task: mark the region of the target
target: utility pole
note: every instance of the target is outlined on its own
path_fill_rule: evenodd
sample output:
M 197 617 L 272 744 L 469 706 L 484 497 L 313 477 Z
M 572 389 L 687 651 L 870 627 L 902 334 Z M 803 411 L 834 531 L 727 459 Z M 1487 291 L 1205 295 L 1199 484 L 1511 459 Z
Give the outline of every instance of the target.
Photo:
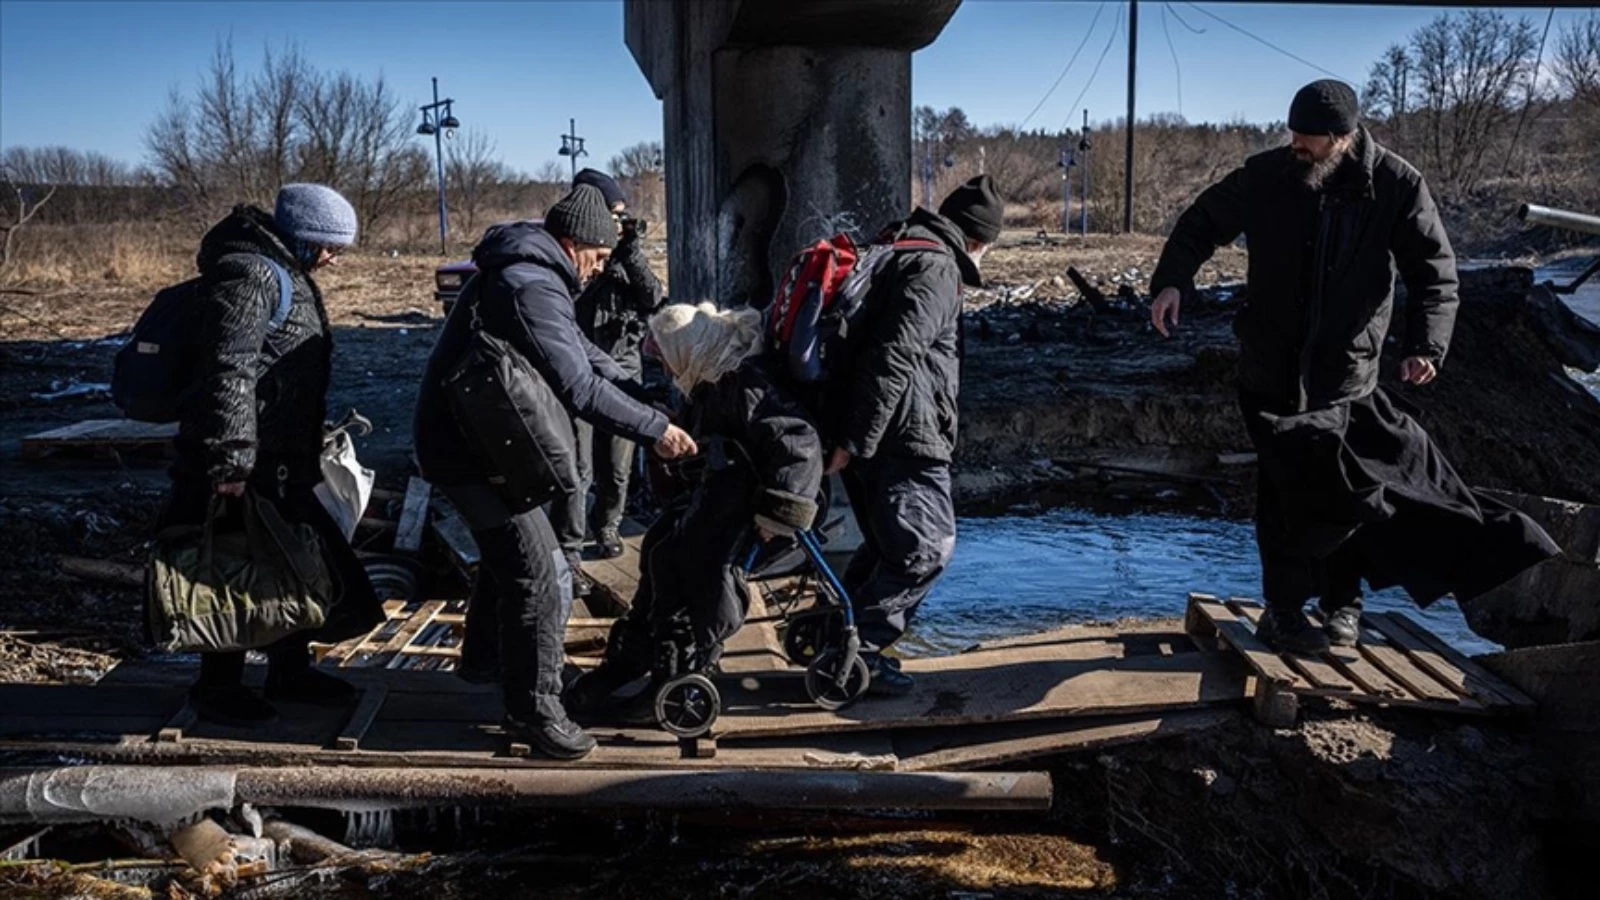
M 1127 106 L 1125 164 L 1124 216 L 1123 233 L 1131 233 L 1133 224 L 1134 170 L 1134 147 L 1137 46 L 1138 26 L 1138 0 L 1130 0 L 1127 93 Z
M 1090 190 L 1090 168 L 1089 114 L 1086 107 L 1083 112 L 1083 126 L 1082 137 L 1078 148 L 1082 156 L 1083 179 L 1081 223 L 1081 233 L 1085 238 L 1088 233 L 1089 203 L 1091 195 Z
M 584 148 L 584 138 L 576 136 L 575 119 L 569 119 L 569 133 L 561 135 L 562 145 L 557 154 L 570 157 L 571 167 L 571 177 L 575 181 L 578 156 L 588 156 L 587 152 Z
M 1067 144 L 1070 136 L 1063 134 L 1063 145 L 1059 152 L 1060 157 L 1059 164 L 1062 170 L 1061 175 L 1063 186 L 1063 215 L 1062 222 L 1063 234 L 1070 235 L 1071 229 L 1070 201 L 1071 193 L 1071 169 L 1075 162 L 1074 151 Z
M 925 137 L 924 142 L 925 155 L 922 173 L 923 193 L 922 204 L 924 208 L 933 209 L 933 204 L 932 196 L 933 190 L 934 168 L 932 148 L 932 141 Z

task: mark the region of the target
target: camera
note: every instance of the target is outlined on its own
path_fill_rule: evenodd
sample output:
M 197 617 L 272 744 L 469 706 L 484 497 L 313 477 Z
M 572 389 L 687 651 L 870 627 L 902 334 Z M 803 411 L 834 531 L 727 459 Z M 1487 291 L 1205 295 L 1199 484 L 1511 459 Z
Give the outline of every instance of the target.
M 617 218 L 625 236 L 643 236 L 647 231 L 649 222 L 645 219 L 632 216 L 624 215 Z

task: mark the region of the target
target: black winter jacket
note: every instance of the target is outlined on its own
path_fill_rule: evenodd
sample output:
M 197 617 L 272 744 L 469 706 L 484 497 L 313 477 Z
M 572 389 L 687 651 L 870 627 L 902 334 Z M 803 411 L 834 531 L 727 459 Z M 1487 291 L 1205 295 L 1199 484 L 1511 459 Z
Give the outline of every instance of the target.
M 482 483 L 489 475 L 455 418 L 444 382 L 458 364 L 470 340 L 474 305 L 479 311 L 483 328 L 521 353 L 569 412 L 606 432 L 644 443 L 655 443 L 667 429 L 665 415 L 632 399 L 618 386 L 629 377 L 581 333 L 574 317 L 572 296 L 578 287 L 576 270 L 554 237 L 531 222 L 514 222 L 491 227 L 474 250 L 476 304 L 455 303 L 426 366 L 414 420 L 414 441 L 417 464 L 424 477 L 436 484 Z
M 291 254 L 288 239 L 277 233 L 269 213 L 243 204 L 205 234 L 196 260 L 201 277 L 200 352 L 195 385 L 181 403 L 175 476 L 216 483 L 253 479 L 263 485 L 275 484 L 281 471 L 293 485 L 311 485 L 322 481 L 320 462 L 333 341 L 319 289 Z M 292 307 L 284 324 L 269 336 L 266 328 L 281 299 L 278 276 L 262 255 L 279 263 L 292 279 Z
M 839 413 L 830 417 L 839 431 L 835 442 L 856 457 L 896 456 L 951 461 L 956 444 L 960 354 L 961 286 L 982 286 L 978 268 L 966 251 L 966 238 L 956 225 L 933 212 L 918 207 L 907 220 L 887 229 L 884 238 L 929 240 L 943 244 L 949 251 L 899 250 L 876 275 L 865 308 L 859 343 L 852 344 L 850 370 L 839 380 L 827 405 Z
M 625 236 L 599 273 L 584 287 L 575 304 L 578 323 L 584 334 L 633 378 L 642 374 L 641 347 L 646 329 L 646 319 L 661 303 L 662 289 L 636 236 Z
M 817 499 L 822 488 L 823 464 L 821 440 L 811 416 L 791 397 L 781 390 L 762 362 L 752 359 L 712 384 L 701 384 L 692 392 L 681 415 L 685 428 L 701 446 L 703 457 L 723 456 L 726 460 L 708 459 L 707 479 L 740 479 L 743 483 L 737 490 L 723 484 L 706 495 L 751 497 L 754 520 L 774 533 L 786 534 L 812 527 L 818 508 Z
M 1382 347 L 1392 313 L 1396 272 L 1407 284 L 1407 356 L 1422 356 L 1442 365 L 1456 318 L 1458 282 L 1453 252 L 1423 177 L 1406 161 L 1382 148 L 1362 127 L 1351 157 L 1315 192 L 1291 170 L 1292 154 L 1287 147 L 1260 153 L 1204 192 L 1179 219 L 1164 249 L 1151 283 L 1152 296 L 1170 285 L 1192 296 L 1194 275 L 1215 250 L 1244 233 L 1249 257 L 1247 298 L 1233 325 L 1241 343 L 1240 388 L 1281 409 L 1307 411 L 1363 397 L 1376 388 Z

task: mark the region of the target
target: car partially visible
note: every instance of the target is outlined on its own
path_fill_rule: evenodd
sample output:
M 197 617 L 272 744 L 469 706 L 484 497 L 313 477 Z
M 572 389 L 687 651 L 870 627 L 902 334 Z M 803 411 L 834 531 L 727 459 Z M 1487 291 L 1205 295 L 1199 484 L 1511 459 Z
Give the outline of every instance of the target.
M 439 266 L 435 272 L 435 299 L 442 307 L 445 314 L 449 313 L 466 281 L 479 270 L 471 260 L 467 260 Z

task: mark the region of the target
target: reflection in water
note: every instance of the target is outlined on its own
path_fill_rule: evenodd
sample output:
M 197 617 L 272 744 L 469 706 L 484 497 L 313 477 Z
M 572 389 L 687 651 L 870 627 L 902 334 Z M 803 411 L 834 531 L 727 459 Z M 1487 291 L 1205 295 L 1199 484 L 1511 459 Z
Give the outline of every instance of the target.
M 962 519 L 953 563 L 920 610 L 909 634 L 898 648 L 908 655 L 929 655 L 959 651 L 981 641 L 1091 621 L 1135 617 L 1182 617 L 1188 592 L 1259 598 L 1259 567 L 1251 523 L 1168 514 L 1108 515 L 1073 509 L 1056 509 L 1036 514 Z M 1400 590 L 1369 594 L 1365 605 L 1372 610 L 1401 610 L 1421 619 L 1428 628 L 1467 653 L 1480 653 L 1499 648 L 1469 632 L 1458 607 L 1448 598 L 1421 612 Z

